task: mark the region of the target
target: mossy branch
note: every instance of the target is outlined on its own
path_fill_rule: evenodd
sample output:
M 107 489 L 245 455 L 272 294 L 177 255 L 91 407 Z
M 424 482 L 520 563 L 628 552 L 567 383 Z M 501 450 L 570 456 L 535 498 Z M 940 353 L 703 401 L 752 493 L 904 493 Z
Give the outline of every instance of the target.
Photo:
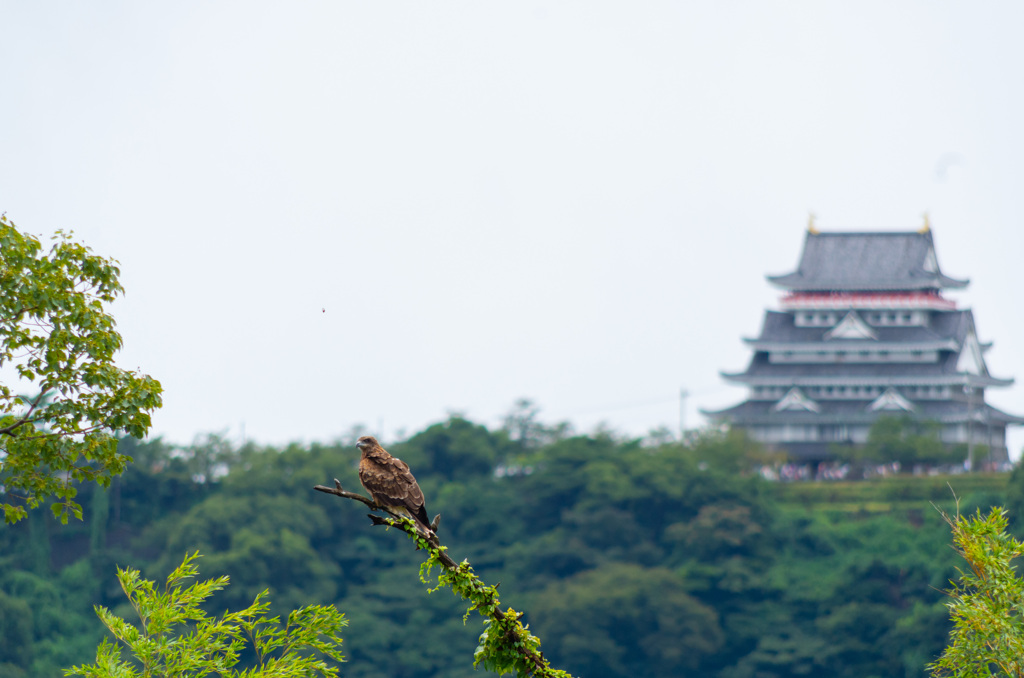
M 467 560 L 457 563 L 446 553 L 447 547 L 441 545 L 436 533 L 440 517 L 436 516 L 428 533 L 408 517 L 398 514 L 362 495 L 344 490 L 336 478 L 333 488 L 320 485 L 315 486 L 314 490 L 362 502 L 373 509 L 385 512 L 389 518 L 370 514 L 371 524 L 394 527 L 406 533 L 415 543 L 417 549 L 428 551 L 428 559 L 420 565 L 420 580 L 429 586 L 431 574 L 436 565 L 441 569 L 436 586 L 427 590 L 431 592 L 447 586 L 454 593 L 470 603 L 465 618 L 475 609 L 484 619 L 484 629 L 474 656 L 474 664 L 499 674 L 514 674 L 519 678 L 573 678 L 568 672 L 551 668 L 540 649 L 540 639 L 533 635 L 521 621 L 523 613 L 510 608 L 502 610 L 498 594 L 498 585 L 488 586 L 475 573 Z

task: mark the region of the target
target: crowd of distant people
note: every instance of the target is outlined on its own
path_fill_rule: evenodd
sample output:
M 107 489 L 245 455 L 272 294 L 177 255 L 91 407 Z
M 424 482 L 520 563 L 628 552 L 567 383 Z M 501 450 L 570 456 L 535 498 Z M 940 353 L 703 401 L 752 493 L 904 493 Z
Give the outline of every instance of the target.
M 844 480 L 848 478 L 850 473 L 850 465 L 845 463 L 841 464 L 836 462 L 828 463 L 822 462 L 816 465 L 810 464 L 788 463 L 775 466 L 762 466 L 759 470 L 760 475 L 766 480 L 787 482 L 804 481 Z
M 816 464 L 791 462 L 782 464 L 763 465 L 757 471 L 765 480 L 781 482 L 858 480 L 889 477 L 899 474 L 903 468 L 899 461 L 883 464 L 866 464 L 862 466 L 852 467 L 850 463 L 822 461 Z M 970 466 L 957 464 L 939 466 L 915 465 L 911 472 L 915 475 L 957 474 L 971 471 Z M 990 465 L 978 470 L 991 471 L 1008 471 L 1013 465 L 1006 464 L 998 466 Z

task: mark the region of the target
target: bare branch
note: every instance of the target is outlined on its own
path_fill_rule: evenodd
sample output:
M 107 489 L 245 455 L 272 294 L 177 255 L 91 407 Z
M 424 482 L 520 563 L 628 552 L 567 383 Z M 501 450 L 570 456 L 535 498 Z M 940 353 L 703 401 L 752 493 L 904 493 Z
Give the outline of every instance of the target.
M 379 506 L 372 499 L 356 493 L 345 491 L 342 486 L 339 480 L 335 477 L 334 481 L 335 487 L 332 488 L 321 485 L 314 486 L 315 490 L 345 498 L 360 501 L 372 508 L 376 508 Z
M 391 517 L 385 518 L 371 514 L 367 514 L 374 526 L 382 525 L 399 528 L 408 531 L 404 526 L 410 523 L 414 525 L 416 533 L 437 549 L 441 546 L 436 531 L 440 521 L 440 513 L 435 517 L 430 526 L 429 533 L 425 532 L 422 527 L 401 514 L 394 512 L 387 507 L 376 503 L 373 499 L 362 495 L 344 490 L 339 480 L 335 478 L 333 488 L 321 485 L 314 486 L 315 490 L 343 498 L 359 501 L 365 504 L 373 510 L 383 511 Z M 440 560 L 442 565 L 447 569 L 454 569 L 458 565 L 442 550 Z
M 31 415 L 46 394 L 47 390 L 41 390 L 39 394 L 31 404 L 28 410 L 22 418 L 6 427 L 0 428 L 0 434 L 14 435 L 13 431 L 17 428 L 27 423 L 32 423 Z

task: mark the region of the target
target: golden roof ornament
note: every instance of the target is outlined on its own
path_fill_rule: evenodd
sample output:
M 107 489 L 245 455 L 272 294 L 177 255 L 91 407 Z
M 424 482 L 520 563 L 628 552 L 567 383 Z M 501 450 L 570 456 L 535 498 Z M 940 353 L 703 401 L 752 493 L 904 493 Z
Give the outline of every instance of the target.
M 815 235 L 820 233 L 815 224 L 816 216 L 813 212 L 809 214 L 808 226 L 807 229 L 809 233 Z
M 921 228 L 920 228 L 918 232 L 923 234 L 924 233 L 928 233 L 930 230 L 930 221 L 929 216 L 926 211 L 923 215 L 923 224 Z

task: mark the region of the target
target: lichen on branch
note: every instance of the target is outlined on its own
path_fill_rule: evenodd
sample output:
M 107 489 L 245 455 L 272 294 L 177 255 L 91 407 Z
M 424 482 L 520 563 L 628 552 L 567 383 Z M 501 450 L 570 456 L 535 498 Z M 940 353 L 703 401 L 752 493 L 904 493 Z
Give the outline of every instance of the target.
M 481 667 L 499 674 L 513 674 L 520 678 L 573 678 L 567 671 L 552 668 L 540 649 L 541 641 L 522 622 L 523 613 L 510 608 L 502 610 L 498 594 L 498 585 L 491 586 L 484 583 L 475 573 L 467 560 L 457 563 L 447 554 L 447 547 L 441 545 L 436 533 L 439 517 L 435 518 L 428 534 L 412 520 L 375 503 L 372 499 L 344 490 L 336 478 L 333 488 L 320 485 L 314 486 L 316 490 L 344 498 L 360 501 L 374 509 L 384 511 L 389 517 L 370 515 L 372 524 L 396 528 L 402 531 L 414 541 L 417 549 L 427 551 L 428 557 L 420 566 L 419 575 L 422 582 L 430 587 L 434 567 L 440 569 L 436 582 L 428 591 L 433 592 L 446 587 L 470 604 L 464 616 L 464 622 L 475 609 L 484 619 L 484 629 L 474 656 L 474 667 Z

